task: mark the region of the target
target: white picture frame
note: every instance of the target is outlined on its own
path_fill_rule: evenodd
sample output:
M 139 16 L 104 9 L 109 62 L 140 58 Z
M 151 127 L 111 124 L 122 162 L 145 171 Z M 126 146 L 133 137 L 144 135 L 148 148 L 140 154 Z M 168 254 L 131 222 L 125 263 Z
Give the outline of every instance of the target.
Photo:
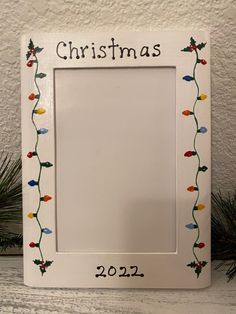
M 210 49 L 209 34 L 204 31 L 160 31 L 156 32 L 88 33 L 27 34 L 22 39 L 21 53 L 22 81 L 22 133 L 24 260 L 24 281 L 26 285 L 37 287 L 126 288 L 201 288 L 210 285 L 210 64 Z

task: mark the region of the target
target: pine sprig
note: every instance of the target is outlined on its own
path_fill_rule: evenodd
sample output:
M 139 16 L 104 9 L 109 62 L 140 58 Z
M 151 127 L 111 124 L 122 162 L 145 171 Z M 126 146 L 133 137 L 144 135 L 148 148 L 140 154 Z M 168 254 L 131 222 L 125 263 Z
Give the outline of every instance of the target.
M 18 247 L 22 247 L 23 243 L 23 239 L 22 235 L 17 235 L 9 233 L 8 234 L 9 237 L 11 234 L 11 237 L 7 238 L 8 237 L 2 238 L 0 236 L 0 249 L 1 251 L 5 251 L 7 248 Z
M 15 161 L 7 155 L 2 154 L 0 157 L 1 162 L 0 163 L 0 250 L 4 250 L 9 247 L 18 246 L 22 246 L 22 236 L 10 231 L 8 226 L 11 223 L 17 224 L 21 222 L 22 214 L 21 215 L 22 199 L 21 174 L 21 160 L 19 159 Z
M 220 269 L 223 265 L 228 267 L 226 274 L 229 280 L 233 279 L 236 274 L 236 189 L 233 195 L 228 194 L 225 198 L 220 192 L 216 194 L 212 194 L 212 203 L 213 207 L 212 214 L 212 259 L 219 259 L 223 261 L 216 267 Z

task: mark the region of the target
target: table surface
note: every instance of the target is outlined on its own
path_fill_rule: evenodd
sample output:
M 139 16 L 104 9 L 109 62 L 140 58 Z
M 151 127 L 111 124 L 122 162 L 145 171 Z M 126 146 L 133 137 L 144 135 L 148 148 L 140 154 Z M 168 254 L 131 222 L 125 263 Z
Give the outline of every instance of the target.
M 228 283 L 223 271 L 212 270 L 212 287 L 199 290 L 170 290 L 150 289 L 146 290 L 122 289 L 55 289 L 31 288 L 24 286 L 23 281 L 23 262 L 21 257 L 0 256 L 0 314 L 17 313 L 38 313 L 42 314 L 53 313 L 61 313 L 65 314 L 70 313 L 99 313 L 103 314 L 108 313 L 131 314 L 129 313 L 144 314 L 170 314 L 174 313 L 189 314 L 236 314 L 236 279 Z

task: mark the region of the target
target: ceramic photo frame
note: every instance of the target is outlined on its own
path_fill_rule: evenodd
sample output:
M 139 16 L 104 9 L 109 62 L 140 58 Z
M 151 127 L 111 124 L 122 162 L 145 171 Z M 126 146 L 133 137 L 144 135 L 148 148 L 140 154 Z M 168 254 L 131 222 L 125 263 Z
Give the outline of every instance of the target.
M 156 32 L 27 34 L 22 39 L 21 56 L 22 78 L 22 140 L 24 227 L 24 281 L 26 285 L 38 287 L 127 288 L 201 288 L 210 285 L 210 64 L 210 45 L 208 32 L 200 31 L 160 31 Z

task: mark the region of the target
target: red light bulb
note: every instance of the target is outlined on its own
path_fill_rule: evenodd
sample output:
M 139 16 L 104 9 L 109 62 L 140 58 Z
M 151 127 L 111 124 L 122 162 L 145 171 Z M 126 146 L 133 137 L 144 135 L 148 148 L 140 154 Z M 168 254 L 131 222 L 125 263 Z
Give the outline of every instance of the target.
M 205 59 L 201 59 L 200 62 L 202 65 L 206 65 L 207 63 L 207 61 Z
M 200 249 L 206 246 L 205 245 L 205 244 L 201 242 L 198 244 L 198 246 Z
M 48 195 L 43 195 L 45 196 L 41 197 L 41 201 L 47 202 L 48 201 L 52 199 L 52 197 Z
M 27 156 L 28 158 L 32 158 L 32 157 L 37 155 L 37 153 L 35 152 L 28 152 Z
M 186 110 L 182 112 L 183 115 L 188 116 L 194 113 L 189 110 Z
M 195 151 L 188 151 L 186 152 L 185 152 L 184 156 L 187 157 L 191 157 L 197 154 L 196 153 Z
M 190 186 L 186 189 L 190 192 L 191 192 L 195 191 L 195 187 L 194 186 Z
M 34 100 L 35 98 L 35 94 L 33 93 L 29 95 L 28 98 L 30 100 Z
M 202 242 L 198 243 L 196 243 L 195 242 L 194 247 L 197 247 L 201 249 L 205 247 L 205 244 Z
M 33 153 L 31 152 L 30 151 L 27 155 L 28 158 L 32 158 L 33 157 Z

